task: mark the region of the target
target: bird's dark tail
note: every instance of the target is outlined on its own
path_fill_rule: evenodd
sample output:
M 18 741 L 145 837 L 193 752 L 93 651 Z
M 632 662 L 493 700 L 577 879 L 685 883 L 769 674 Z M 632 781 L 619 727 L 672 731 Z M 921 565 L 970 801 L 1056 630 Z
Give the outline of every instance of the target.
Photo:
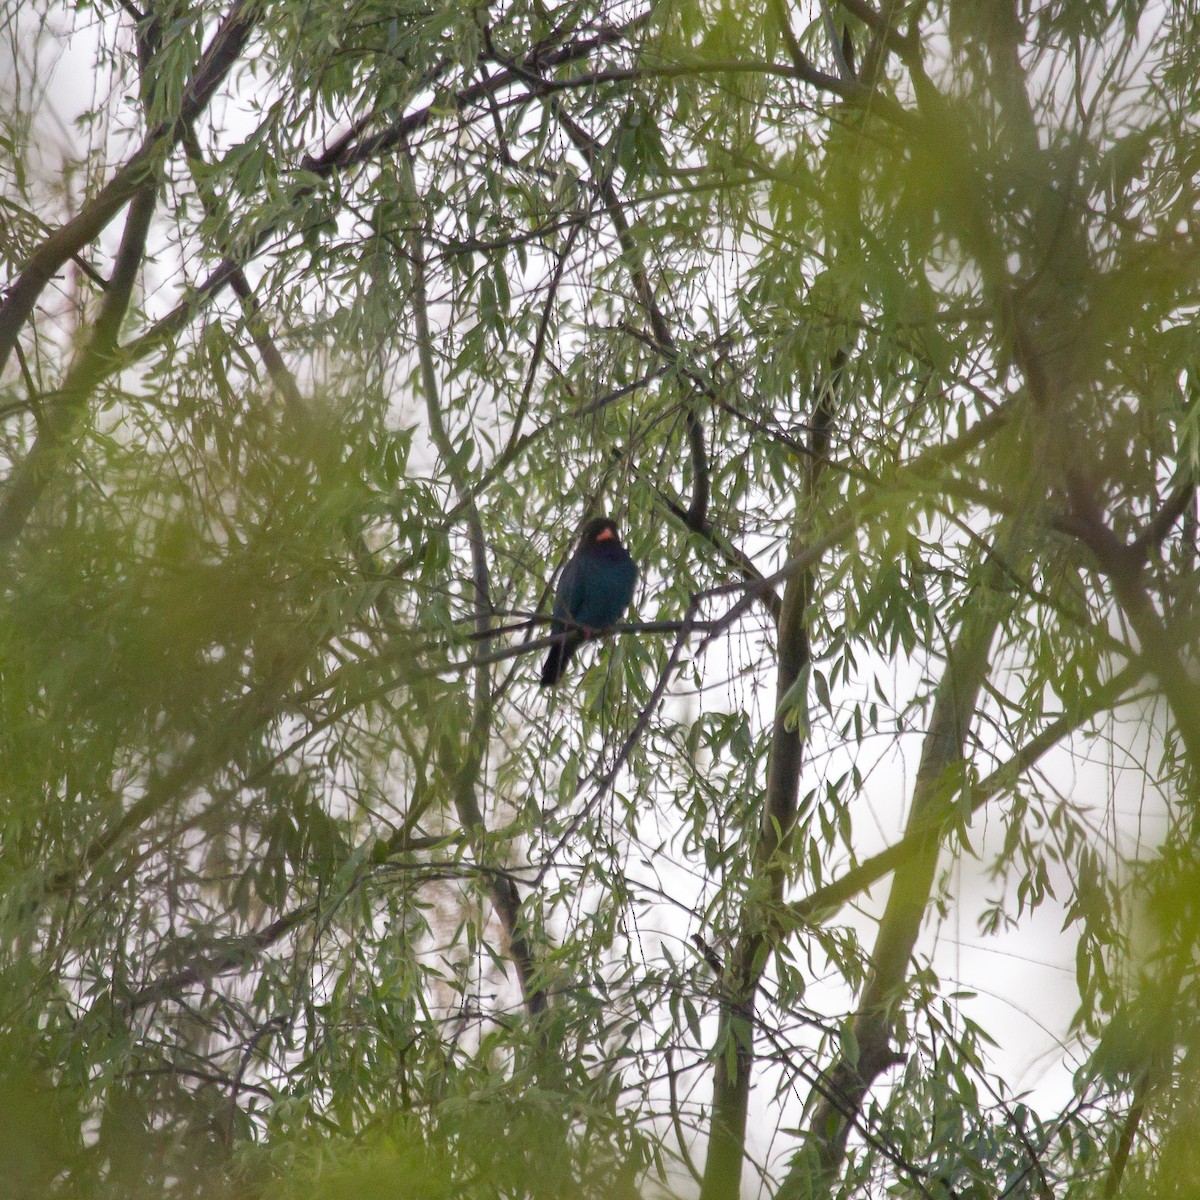
M 579 638 L 572 636 L 550 647 L 547 657 L 544 663 L 540 679 L 540 687 L 551 687 L 558 682 L 566 666 L 580 642 Z

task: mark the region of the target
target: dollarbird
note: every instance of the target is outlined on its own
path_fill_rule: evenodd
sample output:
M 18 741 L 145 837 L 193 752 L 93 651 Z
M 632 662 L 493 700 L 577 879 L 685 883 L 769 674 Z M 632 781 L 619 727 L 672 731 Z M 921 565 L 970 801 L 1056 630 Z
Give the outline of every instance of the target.
M 610 519 L 601 517 L 590 520 L 583 529 L 578 547 L 564 568 L 555 595 L 552 632 L 565 638 L 550 648 L 542 670 L 540 681 L 542 687 L 552 686 L 559 680 L 567 663 L 581 643 L 599 631 L 609 628 L 619 620 L 631 601 L 637 577 L 637 568 L 619 537 L 616 524 Z M 563 621 L 573 622 L 578 628 L 565 625 Z

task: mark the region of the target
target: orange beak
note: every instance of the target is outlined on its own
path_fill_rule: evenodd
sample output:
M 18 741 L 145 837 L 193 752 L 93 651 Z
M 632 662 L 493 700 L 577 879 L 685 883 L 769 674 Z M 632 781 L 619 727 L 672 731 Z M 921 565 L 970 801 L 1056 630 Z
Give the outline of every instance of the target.
M 597 542 L 602 542 L 608 540 L 613 540 L 617 537 L 614 531 L 608 528 L 604 528 L 596 535 L 595 540 Z

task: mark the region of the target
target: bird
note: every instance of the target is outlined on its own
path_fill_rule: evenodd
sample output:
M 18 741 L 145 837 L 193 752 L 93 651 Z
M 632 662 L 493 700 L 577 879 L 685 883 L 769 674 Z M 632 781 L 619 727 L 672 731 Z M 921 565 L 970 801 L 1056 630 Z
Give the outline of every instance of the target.
M 638 574 L 636 565 L 620 539 L 615 521 L 604 517 L 590 519 L 582 530 L 578 547 L 564 568 L 557 587 L 553 609 L 552 634 L 567 635 L 551 647 L 541 672 L 540 685 L 547 688 L 558 682 L 569 660 L 583 641 L 618 622 L 631 601 Z

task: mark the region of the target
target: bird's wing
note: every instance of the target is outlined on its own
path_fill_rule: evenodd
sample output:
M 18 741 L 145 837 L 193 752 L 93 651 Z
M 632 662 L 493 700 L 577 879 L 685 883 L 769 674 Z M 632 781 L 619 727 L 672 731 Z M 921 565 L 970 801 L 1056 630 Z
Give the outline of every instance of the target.
M 632 557 L 627 554 L 620 564 L 621 579 L 624 590 L 624 608 L 631 602 L 638 578 L 638 569 Z
M 553 615 L 558 618 L 572 619 L 578 610 L 584 589 L 584 580 L 580 565 L 580 558 L 577 553 L 565 565 L 557 587 L 553 611 Z

